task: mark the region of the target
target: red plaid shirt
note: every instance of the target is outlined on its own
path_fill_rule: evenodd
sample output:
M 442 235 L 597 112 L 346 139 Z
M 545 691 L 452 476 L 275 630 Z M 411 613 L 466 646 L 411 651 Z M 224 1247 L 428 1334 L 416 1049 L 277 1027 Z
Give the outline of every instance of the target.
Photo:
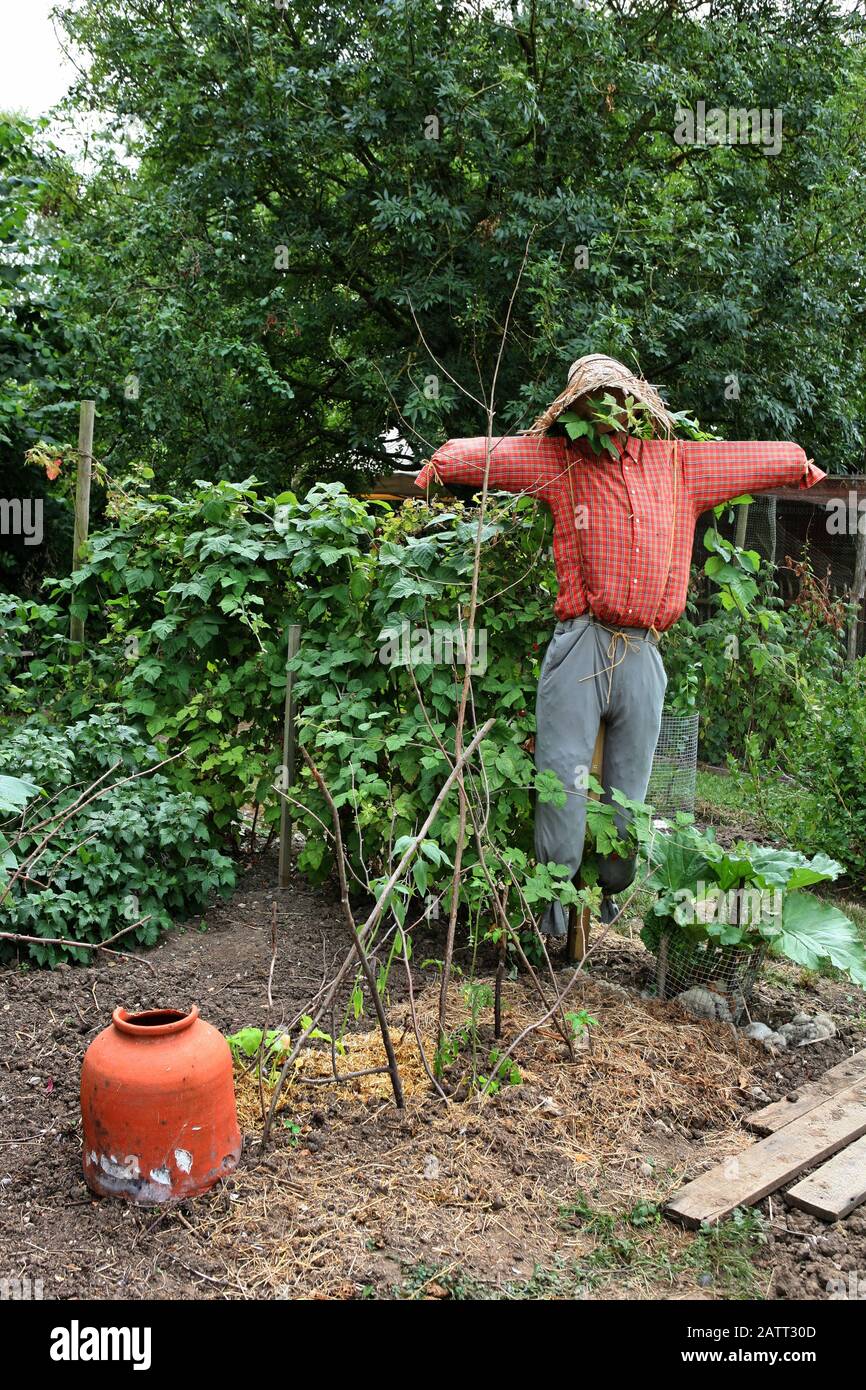
M 672 443 L 662 440 L 618 439 L 619 458 L 605 452 L 596 457 L 585 441 L 571 443 L 563 437 L 517 436 L 490 440 L 488 488 L 536 496 L 550 508 L 554 521 L 553 553 L 559 589 L 554 613 L 562 621 L 590 612 L 598 619 L 612 624 L 666 630 L 679 618 L 685 606 L 695 525 L 701 512 L 739 495 L 795 485 L 808 488 L 825 476 L 795 443 L 676 441 L 676 478 Z M 488 441 L 485 437 L 450 441 L 435 453 L 415 480 L 422 489 L 436 476 L 442 481 L 482 486 Z

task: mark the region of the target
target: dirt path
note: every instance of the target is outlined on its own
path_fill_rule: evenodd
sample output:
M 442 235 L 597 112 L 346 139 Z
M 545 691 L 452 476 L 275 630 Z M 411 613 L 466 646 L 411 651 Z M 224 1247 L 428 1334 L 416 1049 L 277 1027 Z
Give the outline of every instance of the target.
M 251 867 L 233 899 L 182 927 L 143 960 L 47 971 L 0 970 L 0 1107 L 0 1275 L 43 1279 L 46 1298 L 455 1297 L 827 1297 L 827 1283 L 859 1270 L 866 1281 L 866 1218 L 857 1215 L 830 1231 L 780 1202 L 764 1206 L 765 1232 L 751 1219 L 718 1237 L 687 1235 L 660 1219 L 656 1205 L 684 1179 L 749 1141 L 739 1118 L 762 1103 L 754 1088 L 774 1099 L 863 1043 L 859 995 L 826 981 L 798 982 L 795 972 L 776 972 L 763 997 L 765 1010 L 830 1007 L 840 1021 L 840 1036 L 780 1063 L 638 996 L 649 970 L 640 943 L 617 937 L 608 946 L 574 1001 L 599 1017 L 594 1054 L 567 1065 L 554 1030 L 545 1028 L 519 1054 L 522 1081 L 489 1100 L 443 1105 L 424 1085 L 401 1115 L 379 1097 L 325 1086 L 293 1098 L 271 1149 L 263 1155 L 251 1123 L 239 1173 L 208 1196 L 169 1210 L 145 1210 L 91 1197 L 81 1178 L 77 1085 L 83 1051 L 118 1003 L 132 1009 L 200 1004 L 202 1015 L 226 1032 L 264 1021 L 272 914 L 277 903 L 279 945 L 274 976 L 277 1025 L 301 1009 L 345 950 L 344 928 L 332 896 L 299 884 L 279 895 L 273 888 L 275 863 L 269 858 Z M 506 1039 L 538 1008 L 520 980 L 506 990 Z M 435 995 L 435 976 L 416 976 L 422 1019 Z M 389 999 L 396 1026 L 408 1026 L 400 980 Z M 439 954 L 433 938 L 417 943 L 415 960 Z M 493 1043 L 485 1020 L 478 1045 Z

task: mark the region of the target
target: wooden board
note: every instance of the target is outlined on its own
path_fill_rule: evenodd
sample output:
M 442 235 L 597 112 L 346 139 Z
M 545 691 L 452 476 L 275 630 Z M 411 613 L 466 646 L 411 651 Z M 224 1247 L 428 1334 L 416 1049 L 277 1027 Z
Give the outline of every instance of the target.
M 820 1162 L 866 1133 L 866 1084 L 864 1080 L 816 1106 L 803 1116 L 723 1162 L 685 1186 L 666 1206 L 667 1213 L 692 1227 L 705 1222 L 715 1222 L 727 1216 L 738 1206 L 749 1206 L 780 1187 L 804 1169 Z
M 786 1201 L 822 1219 L 830 1221 L 840 1220 L 866 1200 L 866 1135 L 844 1149 L 814 1172 L 800 1181 L 785 1194 Z
M 818 1079 L 796 1088 L 797 1101 L 789 1101 L 784 1098 L 757 1111 L 744 1120 L 746 1128 L 761 1135 L 774 1133 L 802 1115 L 812 1110 L 828 1098 L 866 1077 L 866 1049 L 829 1069 Z

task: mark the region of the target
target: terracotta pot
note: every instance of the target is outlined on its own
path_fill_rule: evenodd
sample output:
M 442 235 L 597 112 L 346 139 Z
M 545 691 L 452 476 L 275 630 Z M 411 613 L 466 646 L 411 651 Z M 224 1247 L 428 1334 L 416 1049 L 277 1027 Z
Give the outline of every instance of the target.
M 118 1196 L 142 1204 L 155 1204 L 199 1194 L 236 1168 L 242 1147 L 237 1121 L 230 1049 L 217 1029 L 200 1019 L 197 1005 L 187 1013 L 167 1009 L 134 1014 L 115 1008 L 111 1025 L 95 1038 L 86 1051 L 81 1074 L 81 1102 L 84 1138 L 83 1167 L 87 1185 L 99 1195 Z

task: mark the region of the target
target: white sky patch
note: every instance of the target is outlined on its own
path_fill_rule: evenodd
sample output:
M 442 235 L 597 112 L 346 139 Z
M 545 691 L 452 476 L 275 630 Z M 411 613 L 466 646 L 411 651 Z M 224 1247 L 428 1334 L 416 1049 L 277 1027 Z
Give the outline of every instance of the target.
M 47 114 L 52 106 L 63 98 L 76 75 L 76 70 L 63 54 L 60 43 L 62 32 L 50 19 L 50 12 L 58 0 L 4 0 L 0 10 L 0 109 L 7 111 L 22 111 L 31 118 Z

